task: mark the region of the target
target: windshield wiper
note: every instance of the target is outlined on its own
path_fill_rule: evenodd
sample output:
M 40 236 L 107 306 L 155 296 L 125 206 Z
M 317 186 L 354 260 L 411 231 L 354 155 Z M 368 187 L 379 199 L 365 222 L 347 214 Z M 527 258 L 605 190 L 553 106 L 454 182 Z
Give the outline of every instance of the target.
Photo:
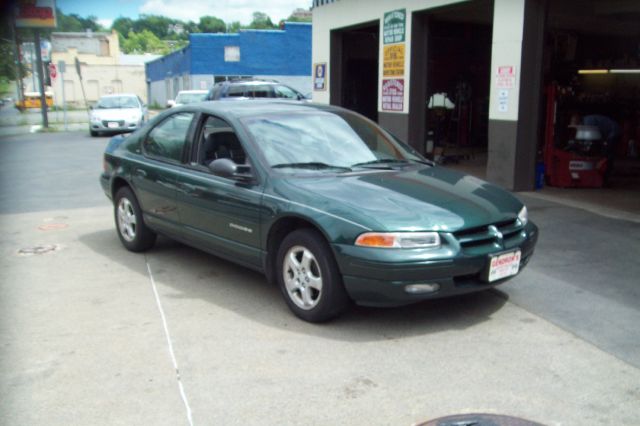
M 384 159 L 378 159 L 370 161 L 353 164 L 351 167 L 356 167 L 376 165 L 391 164 L 403 164 L 407 163 L 407 160 L 396 159 L 390 158 L 386 158 Z M 384 168 L 388 168 L 386 165 Z
M 320 162 L 301 162 L 297 163 L 283 163 L 277 164 L 272 166 L 272 168 L 294 168 L 317 169 L 337 169 L 345 171 L 351 171 L 351 168 L 342 166 L 332 165 Z

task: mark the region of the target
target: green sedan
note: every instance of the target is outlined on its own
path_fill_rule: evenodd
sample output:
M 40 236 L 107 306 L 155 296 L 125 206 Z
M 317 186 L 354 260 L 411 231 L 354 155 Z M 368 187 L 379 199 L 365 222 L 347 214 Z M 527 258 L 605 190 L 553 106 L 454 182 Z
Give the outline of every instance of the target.
M 101 184 L 107 196 L 113 200 L 116 230 L 124 247 L 137 253 L 152 248 L 158 233 L 266 274 L 267 280 L 278 284 L 290 309 L 300 318 L 314 322 L 326 321 L 344 312 L 352 301 L 361 305 L 393 306 L 488 289 L 517 275 L 532 257 L 538 234 L 537 227 L 528 219 L 526 206 L 508 192 L 476 178 L 435 165 L 371 121 L 351 111 L 332 106 L 307 103 L 250 101 L 242 102 L 207 102 L 170 109 L 127 137 L 115 136 L 106 147 Z

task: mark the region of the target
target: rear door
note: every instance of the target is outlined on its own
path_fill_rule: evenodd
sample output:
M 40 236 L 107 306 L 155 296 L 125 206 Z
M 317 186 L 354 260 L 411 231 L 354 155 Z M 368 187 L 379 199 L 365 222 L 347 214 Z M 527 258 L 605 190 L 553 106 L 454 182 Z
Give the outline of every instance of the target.
M 131 181 L 143 211 L 145 221 L 154 228 L 168 234 L 179 236 L 180 232 L 179 218 L 176 197 L 176 189 L 177 177 L 183 169 L 183 163 L 189 151 L 195 112 L 180 112 L 169 116 L 157 124 L 146 136 L 142 141 L 142 150 L 145 158 L 133 164 L 131 172 Z

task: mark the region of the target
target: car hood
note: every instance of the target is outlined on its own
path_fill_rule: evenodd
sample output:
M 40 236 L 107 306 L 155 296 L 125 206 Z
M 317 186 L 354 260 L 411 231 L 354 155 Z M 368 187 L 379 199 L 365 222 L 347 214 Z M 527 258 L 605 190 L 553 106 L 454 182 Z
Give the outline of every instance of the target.
M 92 112 L 93 115 L 101 120 L 119 120 L 130 119 L 135 115 L 140 115 L 140 111 L 139 108 L 114 108 L 112 109 L 94 109 Z
M 438 230 L 451 232 L 508 220 L 515 219 L 522 206 L 521 202 L 508 192 L 474 177 L 436 166 L 411 166 L 398 170 L 388 170 L 359 173 L 298 175 L 283 177 L 275 184 L 276 191 L 290 200 L 362 225 L 373 230 L 384 231 L 403 231 Z

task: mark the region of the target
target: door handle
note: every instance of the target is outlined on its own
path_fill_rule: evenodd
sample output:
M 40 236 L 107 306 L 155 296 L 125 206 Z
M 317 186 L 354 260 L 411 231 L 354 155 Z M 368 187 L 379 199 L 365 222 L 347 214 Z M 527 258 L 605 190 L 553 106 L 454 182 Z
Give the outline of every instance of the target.
M 136 175 L 140 177 L 145 178 L 147 177 L 147 173 L 144 169 L 136 168 L 134 172 L 135 174 Z
M 178 186 L 180 190 L 189 195 L 197 197 L 201 196 L 202 192 L 202 189 L 194 185 L 184 183 L 180 183 Z

